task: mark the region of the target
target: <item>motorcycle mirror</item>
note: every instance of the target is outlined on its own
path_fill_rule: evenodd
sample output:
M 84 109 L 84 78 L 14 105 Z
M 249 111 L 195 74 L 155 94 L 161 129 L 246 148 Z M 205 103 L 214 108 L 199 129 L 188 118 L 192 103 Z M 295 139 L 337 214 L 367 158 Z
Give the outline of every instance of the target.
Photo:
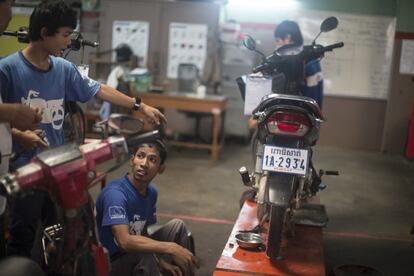
M 256 42 L 254 38 L 247 34 L 244 34 L 243 39 L 243 45 L 248 49 L 252 51 L 256 51 Z
M 328 17 L 322 22 L 320 28 L 320 32 L 328 32 L 337 28 L 338 24 L 338 19 L 335 17 Z
M 323 32 L 328 32 L 336 28 L 337 28 L 338 23 L 338 19 L 335 17 L 328 17 L 322 22 L 320 27 L 320 31 L 313 41 L 312 44 L 313 45 L 315 45 L 316 40 L 320 35 Z
M 261 52 L 256 49 L 256 40 L 254 38 L 247 34 L 244 34 L 243 37 L 243 45 L 248 49 L 257 53 L 261 55 L 264 60 L 265 56 L 262 52 Z
M 117 114 L 115 113 L 110 115 L 108 122 L 108 127 L 120 134 L 125 134 L 129 135 L 132 134 L 136 134 L 142 131 L 143 129 L 144 124 L 143 124 L 142 120 L 141 120 L 130 115 L 124 114 Z

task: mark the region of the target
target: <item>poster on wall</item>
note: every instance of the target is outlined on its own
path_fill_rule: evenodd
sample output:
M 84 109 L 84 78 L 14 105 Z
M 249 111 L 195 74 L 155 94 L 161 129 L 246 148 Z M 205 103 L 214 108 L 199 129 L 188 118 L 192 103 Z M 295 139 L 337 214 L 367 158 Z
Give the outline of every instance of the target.
M 112 47 L 113 49 L 117 47 L 122 44 L 127 44 L 131 48 L 133 52 L 138 58 L 140 67 L 146 67 L 147 65 L 148 54 L 149 36 L 149 22 L 141 21 L 121 21 L 117 20 L 113 21 L 112 40 Z M 115 53 L 113 58 L 115 59 Z
M 400 74 L 414 74 L 414 40 L 402 40 L 401 54 L 400 63 Z
M 169 28 L 169 41 L 168 54 L 167 77 L 171 79 L 177 79 L 178 73 L 178 66 L 182 63 L 191 63 L 196 65 L 199 71 L 201 77 L 204 66 L 207 52 L 206 50 L 207 46 L 208 25 L 203 24 L 192 24 L 172 22 Z

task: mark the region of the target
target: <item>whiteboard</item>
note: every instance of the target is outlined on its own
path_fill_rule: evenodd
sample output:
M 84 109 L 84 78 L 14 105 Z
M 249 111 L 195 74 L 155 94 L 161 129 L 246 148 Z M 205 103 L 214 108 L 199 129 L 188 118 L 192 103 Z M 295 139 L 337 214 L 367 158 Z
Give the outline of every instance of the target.
M 250 34 L 264 43 L 259 44 L 258 48 L 268 54 L 274 49 L 274 31 L 276 24 L 286 19 L 297 21 L 300 26 L 305 44 L 310 44 L 319 32 L 321 21 L 330 16 L 337 16 L 339 23 L 337 29 L 321 34 L 317 40 L 318 44 L 327 45 L 342 41 L 346 46 L 327 53 L 321 61 L 322 70 L 324 78 L 324 91 L 326 95 L 330 95 L 376 99 L 387 99 L 390 86 L 392 55 L 396 24 L 396 17 L 374 16 L 326 11 L 304 10 L 297 10 L 288 14 L 278 15 L 275 21 L 267 24 L 242 22 L 243 32 Z
M 308 44 L 312 41 L 319 30 L 320 23 L 327 17 L 332 16 L 336 16 L 339 22 L 338 28 L 328 33 L 324 33 L 318 38 L 317 43 L 324 45 L 332 44 L 343 40 L 345 47 L 327 53 L 321 62 L 322 69 L 324 76 L 324 91 L 326 95 L 333 95 L 368 98 L 383 99 L 387 99 L 390 87 L 391 67 L 396 21 L 395 17 L 360 15 L 327 11 L 319 11 L 307 10 L 297 14 L 293 20 L 297 21 L 301 28 L 305 43 Z

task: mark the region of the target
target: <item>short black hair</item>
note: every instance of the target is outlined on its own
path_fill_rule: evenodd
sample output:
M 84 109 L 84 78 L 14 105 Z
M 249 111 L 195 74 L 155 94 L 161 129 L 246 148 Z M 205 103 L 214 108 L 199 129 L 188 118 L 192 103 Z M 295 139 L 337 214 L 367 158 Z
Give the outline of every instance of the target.
M 275 39 L 279 38 L 283 39 L 287 37 L 286 36 L 290 34 L 291 37 L 293 41 L 293 44 L 298 46 L 303 44 L 303 37 L 300 30 L 299 26 L 296 22 L 289 20 L 285 20 L 278 24 L 275 30 L 274 35 Z
M 45 0 L 40 3 L 33 11 L 30 17 L 29 26 L 29 41 L 37 41 L 41 39 L 41 30 L 44 26 L 48 30 L 47 35 L 50 36 L 54 35 L 60 27 L 67 27 L 75 29 L 77 24 L 77 15 L 75 10 L 73 9 L 62 0 Z
M 142 147 L 146 146 L 151 148 L 154 147 L 158 150 L 160 157 L 161 160 L 160 165 L 164 164 L 166 159 L 167 159 L 168 152 L 166 147 L 163 141 L 162 141 L 158 139 L 157 140 L 149 142 L 142 143 L 135 147 L 133 154 L 134 156 L 138 150 L 139 149 Z

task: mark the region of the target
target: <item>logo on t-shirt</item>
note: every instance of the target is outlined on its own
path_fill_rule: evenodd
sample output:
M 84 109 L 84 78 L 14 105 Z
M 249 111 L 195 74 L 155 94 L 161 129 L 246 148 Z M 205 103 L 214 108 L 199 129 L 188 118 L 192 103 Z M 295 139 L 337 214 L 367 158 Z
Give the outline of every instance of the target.
M 140 220 L 140 216 L 136 214 L 133 217 L 133 221 L 130 221 L 129 226 L 129 230 L 130 234 L 135 235 L 140 235 L 146 223 L 146 220 Z
M 110 206 L 109 209 L 109 215 L 110 219 L 124 219 L 126 218 L 126 214 L 125 209 L 121 206 Z
M 43 112 L 42 119 L 41 123 L 48 124 L 52 124 L 52 127 L 57 130 L 61 129 L 63 124 L 64 118 L 64 112 L 63 99 L 56 99 L 47 101 L 44 99 L 38 97 L 40 93 L 30 89 L 26 100 L 23 96 L 21 99 L 21 102 L 33 108 L 39 108 Z

